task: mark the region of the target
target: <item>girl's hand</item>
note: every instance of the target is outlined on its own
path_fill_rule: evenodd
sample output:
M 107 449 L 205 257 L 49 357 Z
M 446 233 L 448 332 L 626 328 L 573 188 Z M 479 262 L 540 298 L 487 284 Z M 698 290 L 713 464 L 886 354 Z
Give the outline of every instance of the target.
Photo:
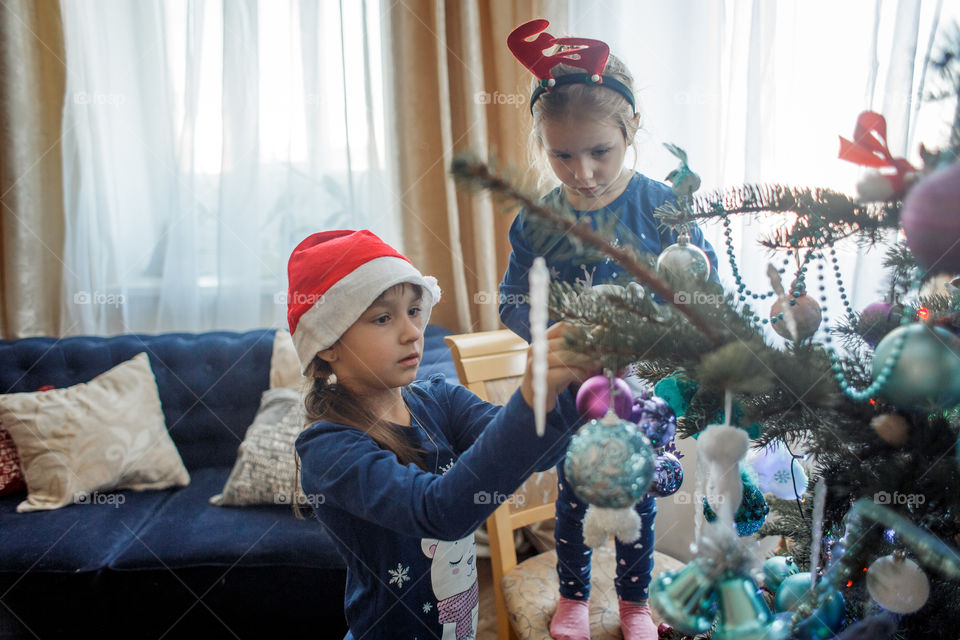
M 557 395 L 563 391 L 573 382 L 582 382 L 588 378 L 599 373 L 602 369 L 602 364 L 598 358 L 569 350 L 563 334 L 569 326 L 564 323 L 558 323 L 549 327 L 546 333 L 548 343 L 547 354 L 547 372 L 546 376 L 547 392 L 547 412 L 555 408 Z M 533 407 L 533 351 L 531 346 L 527 353 L 526 369 L 521 385 L 521 394 L 529 406 Z

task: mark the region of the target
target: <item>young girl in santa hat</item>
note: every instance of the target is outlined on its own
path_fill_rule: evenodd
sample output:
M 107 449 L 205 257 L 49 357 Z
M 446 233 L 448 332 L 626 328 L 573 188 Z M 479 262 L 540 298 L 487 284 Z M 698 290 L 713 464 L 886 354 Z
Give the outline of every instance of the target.
M 338 231 L 313 234 L 297 245 L 289 260 L 288 325 L 305 375 L 313 379 L 305 404 L 311 424 L 297 439 L 302 495 L 314 510 L 347 565 L 345 613 L 350 630 L 346 638 L 427 638 L 460 639 L 476 636 L 478 593 L 473 531 L 533 472 L 555 466 L 577 425 L 577 414 L 567 386 L 599 371 L 599 361 L 565 349 L 564 325 L 555 325 L 549 330 L 548 411 L 545 436 L 535 436 L 530 357 L 521 387 L 503 408 L 489 404 L 439 375 L 419 382 L 415 378 L 423 347 L 423 331 L 440 294 L 435 278 L 423 276 L 409 261 L 369 231 Z

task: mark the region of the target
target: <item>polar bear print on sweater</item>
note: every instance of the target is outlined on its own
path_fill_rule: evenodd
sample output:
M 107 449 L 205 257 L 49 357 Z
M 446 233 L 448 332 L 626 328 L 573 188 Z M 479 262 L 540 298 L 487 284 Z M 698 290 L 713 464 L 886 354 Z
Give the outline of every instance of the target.
M 421 546 L 423 553 L 432 560 L 431 573 L 432 590 L 438 601 L 437 611 L 443 630 L 442 640 L 470 640 L 475 638 L 478 624 L 479 598 L 474 536 L 472 535 L 456 541 L 443 541 L 436 539 L 422 539 Z

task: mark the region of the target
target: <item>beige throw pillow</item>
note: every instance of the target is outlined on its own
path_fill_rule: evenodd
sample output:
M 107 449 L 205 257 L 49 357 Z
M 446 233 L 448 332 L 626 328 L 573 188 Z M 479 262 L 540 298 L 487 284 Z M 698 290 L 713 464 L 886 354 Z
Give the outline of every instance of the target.
M 90 502 L 91 493 L 125 488 L 139 490 L 184 486 L 189 483 L 189 475 L 166 428 L 155 378 L 146 353 L 141 353 L 89 381 L 67 388 L 40 392 L 0 395 L 0 419 L 16 443 L 28 491 L 27 499 L 17 506 L 18 512 L 56 509 L 75 502 Z
M 271 362 L 270 377 L 269 383 L 271 388 L 277 388 L 282 387 L 302 391 L 306 388 L 307 379 L 302 376 L 299 359 L 289 331 L 279 329 L 275 333 Z
M 219 506 L 242 506 L 266 504 L 290 504 L 294 491 L 296 470 L 294 441 L 306 425 L 304 402 L 299 392 L 282 387 L 263 391 L 260 407 L 238 450 L 238 457 L 221 493 L 210 497 L 210 503 Z

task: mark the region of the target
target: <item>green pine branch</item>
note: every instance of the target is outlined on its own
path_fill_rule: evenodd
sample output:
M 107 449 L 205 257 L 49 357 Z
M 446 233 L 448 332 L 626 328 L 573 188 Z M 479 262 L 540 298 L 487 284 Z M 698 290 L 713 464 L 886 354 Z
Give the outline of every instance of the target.
M 856 235 L 861 242 L 873 244 L 882 240 L 884 231 L 898 227 L 900 203 L 859 203 L 843 193 L 823 188 L 802 188 L 776 184 L 746 184 L 735 188 L 723 189 L 692 198 L 688 213 L 672 204 L 661 206 L 654 212 L 663 223 L 673 223 L 684 220 L 704 220 L 721 219 L 732 215 L 795 214 L 794 220 L 781 226 L 760 241 L 762 245 L 771 249 L 811 248 L 829 246 L 844 238 Z

